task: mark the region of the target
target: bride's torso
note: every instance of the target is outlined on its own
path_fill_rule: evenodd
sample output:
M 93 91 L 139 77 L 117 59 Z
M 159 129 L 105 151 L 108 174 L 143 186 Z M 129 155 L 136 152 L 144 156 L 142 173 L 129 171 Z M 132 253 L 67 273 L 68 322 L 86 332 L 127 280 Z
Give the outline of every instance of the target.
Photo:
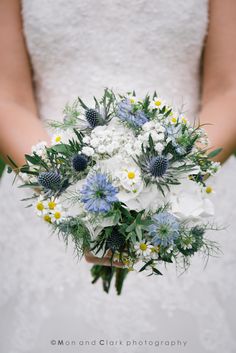
M 25 209 L 19 200 L 23 197 L 17 189 L 13 189 L 9 177 L 4 175 L 0 192 L 0 229 L 5 231 L 1 235 L 0 279 L 2 286 L 0 293 L 0 306 L 4 311 L 0 316 L 0 327 L 4 329 L 4 337 L 7 348 L 1 351 L 10 352 L 9 345 L 18 348 L 13 352 L 48 352 L 49 334 L 67 336 L 79 334 L 83 336 L 113 338 L 119 333 L 120 337 L 152 337 L 169 335 L 169 340 L 176 335 L 189 339 L 196 344 L 191 347 L 191 352 L 221 351 L 234 352 L 235 345 L 232 334 L 235 320 L 230 318 L 234 309 L 230 293 L 234 293 L 235 285 L 231 275 L 235 260 L 235 243 L 233 239 L 235 226 L 235 207 L 231 207 L 233 198 L 232 189 L 225 189 L 223 185 L 234 185 L 234 174 L 227 173 L 227 167 L 218 180 L 218 213 L 222 218 L 222 224 L 232 224 L 227 238 L 220 232 L 226 255 L 220 259 L 212 259 L 204 274 L 196 258 L 189 273 L 177 279 L 174 269 L 161 278 L 145 278 L 133 273 L 127 281 L 124 294 L 119 300 L 114 293 L 106 297 L 100 287 L 93 288 L 90 283 L 88 266 L 85 262 L 77 264 L 70 248 L 65 252 L 64 243 L 55 237 L 48 237 L 48 229 L 29 209 Z M 84 99 L 101 94 L 106 86 L 122 92 L 135 89 L 139 96 L 157 89 L 162 97 L 185 107 L 190 117 L 198 113 L 201 81 L 200 71 L 201 57 L 208 24 L 208 0 L 22 0 L 22 14 L 25 38 L 33 69 L 35 88 L 41 118 L 60 118 L 64 105 L 79 95 Z M 171 312 L 178 309 L 172 321 L 167 318 L 166 311 Z M 235 165 L 228 166 L 235 171 Z M 13 321 L 16 328 L 12 332 Z M 10 302 L 9 308 L 4 304 Z
M 79 95 L 86 98 L 101 94 L 104 87 L 109 87 L 122 92 L 135 89 L 139 95 L 156 90 L 164 98 L 179 105 L 184 104 L 184 109 L 193 115 L 197 113 L 199 102 L 200 76 L 200 60 L 207 28 L 208 16 L 208 0 L 132 0 L 128 1 L 116 0 L 88 0 L 84 1 L 72 0 L 22 0 L 23 23 L 26 42 L 32 63 L 36 90 L 40 111 L 43 118 L 56 117 L 61 111 L 66 102 L 73 99 Z

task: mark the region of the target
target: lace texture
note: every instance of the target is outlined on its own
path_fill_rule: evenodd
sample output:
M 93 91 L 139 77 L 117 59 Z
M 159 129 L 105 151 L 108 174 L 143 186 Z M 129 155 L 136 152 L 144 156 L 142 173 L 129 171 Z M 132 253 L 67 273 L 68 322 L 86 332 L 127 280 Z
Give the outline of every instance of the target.
M 188 342 L 185 351 L 193 353 L 220 352 L 233 353 L 236 347 L 233 331 L 235 324 L 235 282 L 233 278 L 236 267 L 235 259 L 236 245 L 235 235 L 236 223 L 235 190 L 236 162 L 232 156 L 224 166 L 221 172 L 216 178 L 213 186 L 217 192 L 212 197 L 216 207 L 216 216 L 221 224 L 228 225 L 228 229 L 208 235 L 219 242 L 224 254 L 218 258 L 212 258 L 205 270 L 203 260 L 196 256 L 189 271 L 181 276 L 177 276 L 174 266 L 167 266 L 162 277 L 147 277 L 143 274 L 130 273 L 122 297 L 117 297 L 113 289 L 110 295 L 103 293 L 101 287 L 91 285 L 89 270 L 91 266 L 83 260 L 77 263 L 71 243 L 66 249 L 63 242 L 58 240 L 56 235 L 50 235 L 47 226 L 40 221 L 31 209 L 26 209 L 20 201 L 28 192 L 12 187 L 9 175 L 3 175 L 0 188 L 0 313 L 1 351 L 5 353 L 35 353 L 60 351 L 59 347 L 49 344 L 52 339 L 85 340 L 101 339 L 142 340 L 184 340 Z M 183 106 L 187 116 L 197 117 L 199 104 L 200 72 L 200 62 L 204 40 L 207 33 L 208 15 L 208 0 L 149 0 L 131 0 L 127 2 L 120 0 L 85 0 L 25 0 L 21 2 L 25 37 L 33 68 L 35 87 L 41 119 L 51 118 L 62 119 L 61 111 L 67 101 L 71 101 L 78 95 L 85 99 L 102 93 L 104 87 L 110 87 L 123 92 L 135 89 L 140 96 L 157 89 L 160 94 L 171 103 Z M 143 352 L 144 346 L 124 346 L 98 346 L 64 347 L 65 352 Z M 182 352 L 184 347 L 161 346 L 157 349 L 161 352 Z M 149 351 L 156 351 L 156 347 L 148 347 Z

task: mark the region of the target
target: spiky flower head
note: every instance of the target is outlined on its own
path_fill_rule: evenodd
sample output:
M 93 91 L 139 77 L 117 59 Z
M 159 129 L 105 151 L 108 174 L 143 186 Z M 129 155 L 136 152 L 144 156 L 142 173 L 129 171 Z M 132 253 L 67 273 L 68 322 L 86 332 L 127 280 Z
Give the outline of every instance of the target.
M 72 165 L 75 171 L 79 171 L 77 172 L 84 171 L 87 167 L 88 161 L 88 157 L 86 155 L 82 154 L 78 154 L 74 156 L 72 160 Z
M 86 181 L 81 190 L 81 196 L 82 194 L 81 200 L 85 205 L 85 209 L 91 212 L 98 213 L 104 213 L 109 211 L 111 207 L 114 202 L 118 201 L 116 195 L 118 192 L 118 188 L 114 187 L 110 181 L 108 180 L 107 176 L 101 173 L 97 172 L 97 173 L 88 177 Z
M 149 226 L 149 233 L 152 238 L 151 242 L 152 242 L 154 246 L 162 245 L 162 246 L 166 247 L 172 244 L 179 236 L 179 224 L 176 218 L 171 214 L 167 212 L 162 212 L 153 215 L 152 220 L 153 223 Z
M 50 190 L 55 190 L 60 188 L 61 184 L 61 176 L 58 172 L 54 171 L 51 171 L 47 172 L 41 172 L 38 177 L 38 183 L 43 187 Z
M 87 109 L 85 112 L 85 116 L 91 128 L 95 128 L 98 124 L 99 126 L 99 113 L 94 109 Z
M 123 234 L 119 231 L 118 227 L 113 227 L 112 231 L 110 235 L 107 239 L 106 244 L 106 248 L 111 250 L 114 254 L 115 251 L 121 251 L 125 244 L 125 238 Z
M 150 159 L 149 170 L 151 175 L 155 177 L 161 177 L 166 173 L 167 169 L 168 169 L 169 163 L 168 159 L 164 156 L 157 156 Z

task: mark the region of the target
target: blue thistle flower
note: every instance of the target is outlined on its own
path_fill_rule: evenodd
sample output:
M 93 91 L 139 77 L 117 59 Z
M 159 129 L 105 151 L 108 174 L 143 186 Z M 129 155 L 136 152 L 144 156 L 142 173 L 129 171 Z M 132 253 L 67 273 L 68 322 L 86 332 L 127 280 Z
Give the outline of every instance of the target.
M 130 102 L 126 99 L 126 100 L 121 101 L 118 105 L 117 115 L 121 120 L 126 122 L 135 127 L 140 127 L 148 121 L 148 119 L 144 112 L 140 110 L 133 112 L 133 108 Z
M 85 209 L 91 212 L 100 213 L 104 213 L 109 211 L 113 202 L 119 201 L 116 196 L 118 192 L 118 188 L 114 187 L 104 174 L 100 173 L 97 173 L 93 175 L 88 177 L 84 186 L 82 187 L 81 192 L 82 196 L 81 200 L 85 205 Z
M 174 240 L 178 238 L 180 234 L 179 233 L 179 224 L 175 217 L 169 213 L 167 212 L 162 212 L 154 215 L 153 215 L 152 219 L 153 223 L 149 226 L 149 233 L 152 238 L 152 242 L 154 246 L 161 245 L 165 247 L 171 244 L 173 244 Z
M 166 172 L 168 168 L 169 164 L 169 163 L 168 159 L 164 156 L 155 156 L 157 157 L 153 157 L 150 161 L 149 168 L 149 170 L 152 176 L 157 177 L 162 177 Z

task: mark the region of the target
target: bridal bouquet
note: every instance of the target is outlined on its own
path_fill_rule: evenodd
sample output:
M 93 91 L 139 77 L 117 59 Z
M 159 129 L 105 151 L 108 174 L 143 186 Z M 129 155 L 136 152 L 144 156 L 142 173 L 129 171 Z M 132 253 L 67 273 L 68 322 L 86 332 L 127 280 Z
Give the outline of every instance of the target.
M 191 257 L 197 252 L 209 257 L 218 245 L 204 236 L 208 229 L 216 229 L 209 217 L 213 217 L 214 211 L 209 197 L 213 190 L 207 182 L 207 177 L 216 174 L 220 165 L 211 160 L 221 149 L 215 150 L 209 153 L 207 137 L 202 127 L 196 124 L 192 126 L 185 116 L 168 105 L 155 93 L 139 99 L 134 92 L 116 96 L 113 91 L 106 89 L 101 100 L 94 99 L 94 107 L 88 106 L 79 98 L 71 105 L 65 106 L 63 122 L 52 121 L 48 123 L 54 131 L 51 145 L 41 142 L 32 147 L 32 154 L 25 156 L 26 164 L 19 169 L 23 187 L 31 188 L 32 194 L 30 206 L 34 207 L 36 214 L 67 242 L 72 241 L 79 256 L 88 251 L 101 258 L 110 253 L 111 266 L 94 265 L 91 270 L 93 283 L 101 278 L 104 290 L 108 293 L 113 276 L 115 279 L 116 291 L 120 294 L 124 278 L 130 270 L 145 271 L 150 275 L 161 275 L 161 266 L 166 263 L 175 263 L 183 270 L 189 266 Z M 116 260 L 123 262 L 124 267 L 120 268 L 112 266 Z

